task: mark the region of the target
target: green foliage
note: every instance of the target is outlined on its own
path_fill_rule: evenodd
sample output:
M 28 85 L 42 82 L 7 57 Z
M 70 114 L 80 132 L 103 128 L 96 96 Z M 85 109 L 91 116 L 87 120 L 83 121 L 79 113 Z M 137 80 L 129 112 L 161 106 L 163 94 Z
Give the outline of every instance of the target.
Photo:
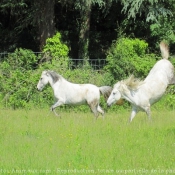
M 54 98 L 53 94 L 52 89 L 49 85 L 45 87 L 43 91 L 39 93 L 36 89 L 36 86 L 40 77 L 42 71 L 46 69 L 53 70 L 62 75 L 69 81 L 76 83 L 90 83 L 95 84 L 98 86 L 106 85 L 103 77 L 104 73 L 99 74 L 98 72 L 93 70 L 89 65 L 83 65 L 76 69 L 72 70 L 66 69 L 65 65 L 60 65 L 58 60 L 53 58 L 51 62 L 49 61 L 43 62 L 37 68 L 37 64 L 39 61 L 35 54 L 29 50 L 24 49 L 16 49 L 15 53 L 8 54 L 4 61 L 0 63 L 0 89 L 1 93 L 0 97 L 1 101 L 1 105 L 6 107 L 19 108 L 43 107 L 47 106 L 48 109 L 54 102 Z M 89 108 L 86 104 L 85 106 L 71 107 L 69 105 L 68 109 L 66 106 L 62 107 L 65 110 L 69 110 L 73 109 L 75 111 L 79 110 L 82 111 L 89 111 Z M 105 101 L 102 101 L 102 105 L 106 106 Z M 55 53 L 53 50 L 53 55 Z M 67 59 L 66 55 L 65 56 Z
M 146 76 L 153 65 L 155 63 L 156 59 L 154 54 L 146 54 L 148 44 L 141 40 L 133 39 L 123 38 L 114 43 L 108 53 L 107 60 L 108 62 L 105 69 L 98 71 L 94 71 L 89 64 L 81 65 L 77 68 L 72 70 L 69 68 L 68 70 L 64 65 L 60 65 L 58 60 L 53 58 L 51 61 L 42 62 L 39 66 L 37 65 L 40 60 L 32 51 L 24 49 L 16 49 L 15 53 L 8 54 L 4 61 L 0 62 L 0 90 L 1 92 L 0 97 L 1 105 L 5 107 L 20 108 L 26 108 L 37 107 L 41 108 L 45 107 L 49 108 L 54 102 L 54 98 L 53 94 L 52 89 L 49 85 L 44 88 L 42 92 L 37 92 L 36 87 L 42 71 L 46 69 L 53 70 L 60 74 L 64 77 L 70 82 L 83 84 L 84 83 L 89 83 L 94 84 L 98 86 L 109 85 L 113 86 L 116 81 L 124 78 L 131 74 L 133 74 L 138 77 L 141 78 Z M 174 108 L 174 88 L 171 92 L 167 91 L 167 98 L 164 98 L 161 104 L 162 107 L 166 101 L 166 107 L 171 109 Z M 90 110 L 88 106 L 84 105 L 85 106 L 64 106 L 59 108 L 58 110 L 75 111 L 81 111 L 86 112 Z M 123 106 L 124 107 L 113 105 L 109 110 L 116 111 L 128 108 L 128 104 L 126 101 Z M 106 101 L 102 96 L 101 98 L 100 104 L 105 111 L 107 111 Z M 172 57 L 172 59 L 173 65 L 175 61 Z
M 58 31 L 52 38 L 48 38 L 46 41 L 46 45 L 44 47 L 43 52 L 50 52 L 52 57 L 54 58 L 63 57 L 67 57 L 68 53 L 68 51 L 69 51 L 67 46 L 66 45 L 62 43 L 61 39 L 61 35 Z
M 20 12 L 19 14 L 20 10 L 24 10 L 27 6 L 27 4 L 22 0 L 19 1 L 15 0 L 12 2 L 9 0 L 2 0 L 0 5 L 0 9 L 2 13 L 7 14 L 10 8 L 11 10 L 12 15 L 16 15 L 16 16 L 20 14 Z
M 35 85 L 32 79 L 33 79 L 32 75 L 33 69 L 36 65 L 38 60 L 36 56 L 32 51 L 24 49 L 18 48 L 20 49 L 16 49 L 14 53 L 12 53 L 8 54 L 7 58 L 0 64 L 0 70 L 1 74 L 0 79 L 0 89 L 2 96 L 2 103 L 7 107 L 11 107 L 15 108 L 22 107 L 28 107 L 28 103 L 31 97 L 31 96 L 35 91 Z
M 154 64 L 156 60 L 154 54 L 146 54 L 147 48 L 148 50 L 148 45 L 145 41 L 137 39 L 122 38 L 117 41 L 118 42 L 113 43 L 107 54 L 107 64 L 104 69 L 112 74 L 113 80 L 111 80 L 113 83 L 117 81 L 125 78 L 132 74 L 133 74 L 137 77 L 141 78 L 146 77 L 148 73 Z
M 173 10 L 172 10 L 170 5 L 171 3 L 167 4 L 170 6 L 168 7 L 166 6 L 164 0 L 163 1 L 159 1 L 159 3 L 158 4 L 158 0 L 141 0 L 143 1 L 137 0 L 124 0 L 126 1 L 122 1 L 123 5 L 123 11 L 128 14 L 128 18 L 133 18 L 135 19 L 138 15 L 139 14 L 140 16 L 144 13 L 146 17 L 146 20 L 147 22 L 154 21 L 158 22 L 157 21 L 160 16 L 166 17 L 170 15 L 172 15 Z M 148 8 L 145 8 L 146 7 Z
M 156 62 L 155 55 L 153 54 L 146 54 L 142 57 L 138 56 L 131 58 L 131 63 L 133 67 L 136 70 L 133 70 L 133 73 L 136 77 L 145 78 L 148 74 L 151 69 Z
M 175 109 L 175 86 L 173 85 L 174 86 L 169 86 L 167 89 L 165 97 L 163 101 L 164 104 L 161 105 L 169 109 Z
M 33 85 L 34 85 L 30 78 L 32 71 L 28 70 L 29 71 L 21 71 L 20 69 L 12 70 L 8 69 L 7 71 L 6 67 L 10 67 L 7 62 L 3 62 L 5 63 L 0 64 L 0 69 L 2 73 L 2 77 L 0 77 L 1 81 L 1 83 L 0 90 L 3 97 L 3 99 L 1 102 L 7 107 L 13 107 L 14 109 L 20 107 L 26 107 L 28 106 L 27 102 L 28 102 L 31 96 L 31 93 L 34 93 Z
M 38 60 L 36 56 L 33 52 L 33 51 L 26 49 L 19 48 L 14 51 L 14 53 L 8 54 L 8 57 L 6 59 L 9 64 L 9 66 L 10 66 L 12 70 L 18 69 L 27 70 L 31 70 L 35 67 L 36 67 Z
M 158 41 L 166 40 L 166 41 L 171 44 L 173 43 L 174 45 L 175 41 L 175 36 L 174 27 L 175 29 L 174 17 L 172 18 L 161 18 L 159 19 L 159 23 L 155 23 L 150 25 L 151 35 L 153 37 L 157 38 Z
M 8 55 L 4 60 L 4 61 L 0 63 L 0 70 L 1 74 L 0 77 L 0 81 L 1 101 L 2 105 L 6 107 L 13 107 L 14 109 L 23 107 L 26 108 L 31 107 L 31 102 L 30 104 L 31 100 L 33 103 L 32 105 L 38 104 L 38 99 L 36 91 L 36 86 L 38 79 L 37 75 L 36 74 L 37 70 L 35 70 L 37 65 L 38 59 L 35 54 L 31 51 L 26 49 L 23 49 L 19 48 L 21 49 L 16 49 L 14 53 L 8 54 Z M 47 99 L 47 95 L 46 97 L 43 99 Z
M 68 68 L 69 63 L 69 59 L 68 56 L 69 50 L 66 44 L 62 43 L 61 39 L 61 35 L 58 31 L 52 38 L 48 38 L 46 41 L 46 45 L 44 47 L 43 52 L 46 53 L 50 53 L 50 55 L 52 58 L 52 64 L 57 65 L 57 67 L 62 68 Z
M 175 57 L 174 56 L 169 59 L 170 61 L 174 66 L 175 68 Z

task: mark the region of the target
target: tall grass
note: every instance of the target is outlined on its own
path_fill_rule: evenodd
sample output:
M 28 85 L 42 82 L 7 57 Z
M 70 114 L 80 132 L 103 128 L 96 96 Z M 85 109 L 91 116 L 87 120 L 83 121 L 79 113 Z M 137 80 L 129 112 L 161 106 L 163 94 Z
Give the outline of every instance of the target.
M 95 121 L 92 113 L 61 112 L 62 119 L 56 117 L 52 114 L 48 115 L 48 110 L 32 110 L 28 111 L 22 110 L 0 110 L 0 174 L 14 173 L 19 174 L 106 174 L 162 174 L 175 173 L 175 112 L 171 111 L 160 111 L 154 110 L 152 113 L 152 122 L 147 121 L 146 114 L 140 113 L 136 116 L 131 124 L 127 123 L 129 112 L 111 113 L 106 113 L 105 119 L 99 118 Z

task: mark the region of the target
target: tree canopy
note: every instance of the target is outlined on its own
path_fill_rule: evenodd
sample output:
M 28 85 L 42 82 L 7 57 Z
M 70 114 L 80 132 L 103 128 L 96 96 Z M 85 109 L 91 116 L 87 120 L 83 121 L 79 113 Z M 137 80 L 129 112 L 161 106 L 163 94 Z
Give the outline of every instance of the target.
M 57 31 L 61 32 L 63 41 L 69 46 L 69 56 L 73 58 L 93 59 L 94 58 L 104 58 L 113 41 L 123 36 L 134 38 L 138 38 L 146 40 L 153 49 L 160 40 L 164 39 L 171 43 L 174 47 L 175 39 L 174 30 L 175 26 L 174 17 L 175 5 L 174 0 L 167 1 L 163 0 L 114 0 L 74 0 L 76 1 L 68 0 L 41 0 L 37 1 L 31 0 L 2 0 L 0 3 L 0 13 L 1 17 L 0 22 L 0 52 L 11 52 L 20 47 L 33 50 L 34 51 L 43 51 L 44 46 L 46 43 L 47 38 L 53 37 Z

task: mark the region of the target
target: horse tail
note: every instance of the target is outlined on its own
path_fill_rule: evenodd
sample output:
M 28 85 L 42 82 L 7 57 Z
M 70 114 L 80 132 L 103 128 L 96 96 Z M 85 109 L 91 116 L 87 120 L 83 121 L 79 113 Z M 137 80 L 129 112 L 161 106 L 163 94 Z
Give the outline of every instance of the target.
M 102 86 L 100 87 L 99 88 L 99 89 L 101 93 L 105 98 L 107 100 L 111 93 L 113 88 L 109 86 Z
M 160 44 L 160 48 L 161 54 L 163 59 L 168 59 L 169 57 L 169 50 L 168 45 L 164 42 L 162 41 Z

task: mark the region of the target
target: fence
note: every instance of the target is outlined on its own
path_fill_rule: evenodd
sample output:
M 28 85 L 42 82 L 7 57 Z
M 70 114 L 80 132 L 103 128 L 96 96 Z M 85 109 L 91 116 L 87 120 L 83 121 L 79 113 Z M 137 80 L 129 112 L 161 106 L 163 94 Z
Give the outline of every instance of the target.
M 99 70 L 103 68 L 106 64 L 106 59 L 89 59 L 88 61 L 89 65 L 93 68 L 91 69 L 98 70 Z M 82 59 L 70 58 L 70 62 L 69 67 L 70 69 L 74 69 L 79 67 L 83 67 L 85 64 L 85 63 L 84 59 Z M 8 58 L 8 54 L 9 54 L 11 53 L 3 52 L 5 53 L 0 53 L 0 61 L 2 61 Z M 34 53 L 36 56 L 41 58 L 41 54 L 42 55 L 44 54 L 41 52 L 34 52 Z
M 103 68 L 106 64 L 106 60 L 104 59 L 90 59 L 89 58 L 88 63 L 94 70 L 99 70 Z M 82 65 L 82 67 L 87 63 L 82 59 L 76 59 L 70 58 L 71 63 L 70 66 L 70 67 L 74 69 L 74 68 L 81 67 Z

